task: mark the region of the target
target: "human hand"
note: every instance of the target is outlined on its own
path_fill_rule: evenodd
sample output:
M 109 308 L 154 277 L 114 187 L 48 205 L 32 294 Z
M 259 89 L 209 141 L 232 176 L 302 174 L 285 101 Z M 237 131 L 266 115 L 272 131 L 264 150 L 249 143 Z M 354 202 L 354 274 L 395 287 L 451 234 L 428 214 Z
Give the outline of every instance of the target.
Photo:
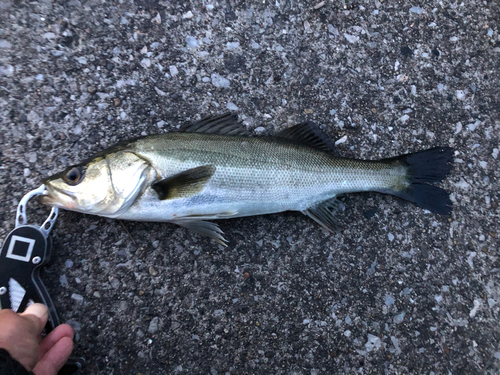
M 55 375 L 66 362 L 73 349 L 73 330 L 69 325 L 65 324 L 59 325 L 48 335 L 42 341 L 41 334 L 48 319 L 48 311 L 45 305 L 36 303 L 28 307 L 22 314 L 18 314 L 9 309 L 0 310 L 0 347 L 8 351 L 10 355 L 28 370 L 33 372 L 37 375 Z

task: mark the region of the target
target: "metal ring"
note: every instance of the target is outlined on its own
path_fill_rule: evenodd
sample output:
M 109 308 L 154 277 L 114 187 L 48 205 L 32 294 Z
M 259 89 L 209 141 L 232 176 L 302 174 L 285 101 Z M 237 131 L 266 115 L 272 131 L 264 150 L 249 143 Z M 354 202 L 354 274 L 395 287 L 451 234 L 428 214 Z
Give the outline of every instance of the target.
M 27 223 L 26 207 L 28 202 L 32 197 L 43 194 L 45 190 L 45 186 L 43 183 L 40 187 L 27 193 L 21 200 L 18 205 L 17 210 L 16 218 L 16 222 L 15 226 L 16 228 L 22 225 L 26 225 Z

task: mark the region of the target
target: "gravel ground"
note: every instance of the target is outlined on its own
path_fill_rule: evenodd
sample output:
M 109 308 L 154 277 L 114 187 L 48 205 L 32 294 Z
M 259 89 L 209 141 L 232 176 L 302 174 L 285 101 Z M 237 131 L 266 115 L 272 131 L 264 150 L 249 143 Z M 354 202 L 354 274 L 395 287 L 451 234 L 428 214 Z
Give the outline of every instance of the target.
M 124 138 L 167 131 L 210 114 L 237 112 L 245 125 L 257 134 L 270 134 L 304 120 L 316 121 L 337 144 L 339 155 L 375 159 L 446 144 L 455 148 L 455 169 L 443 186 L 450 191 L 454 207 L 451 217 L 437 216 L 396 198 L 372 193 L 345 196 L 339 234 L 331 235 L 299 212 L 221 221 L 220 225 L 230 242 L 227 248 L 170 224 L 123 222 L 63 211 L 54 231 L 54 260 L 43 276 L 62 319 L 77 330 L 75 353 L 88 359 L 85 374 L 327 374 L 340 373 L 497 374 L 500 367 L 499 157 L 500 109 L 500 6 L 498 1 L 283 1 L 193 1 L 0 0 L 0 239 L 13 229 L 16 204 L 27 191 L 39 186 L 42 178 L 73 164 Z M 37 202 L 30 206 L 31 221 L 41 223 L 49 211 Z

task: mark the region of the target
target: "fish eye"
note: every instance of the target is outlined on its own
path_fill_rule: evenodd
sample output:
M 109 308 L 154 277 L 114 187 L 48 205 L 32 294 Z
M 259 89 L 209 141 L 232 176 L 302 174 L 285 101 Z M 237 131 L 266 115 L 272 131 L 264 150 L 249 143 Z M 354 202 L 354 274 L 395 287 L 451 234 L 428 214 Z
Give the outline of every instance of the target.
M 63 180 L 68 184 L 72 186 L 74 186 L 80 183 L 83 179 L 85 172 L 84 168 L 83 168 L 79 166 L 77 166 L 70 168 L 63 176 Z

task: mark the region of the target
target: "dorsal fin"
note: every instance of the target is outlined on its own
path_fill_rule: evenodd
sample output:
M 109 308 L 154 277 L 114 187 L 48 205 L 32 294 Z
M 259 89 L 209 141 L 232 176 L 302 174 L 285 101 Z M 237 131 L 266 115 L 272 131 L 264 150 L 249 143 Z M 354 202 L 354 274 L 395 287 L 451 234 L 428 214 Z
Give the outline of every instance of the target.
M 283 130 L 275 135 L 278 137 L 286 138 L 307 146 L 326 152 L 330 153 L 335 151 L 335 147 L 333 143 L 317 125 L 310 121 L 308 121 Z
M 215 172 L 216 168 L 212 165 L 206 165 L 184 171 L 173 176 L 168 177 L 153 184 L 152 187 L 158 194 L 159 199 L 162 200 L 191 196 L 201 191 Z
M 235 114 L 227 113 L 222 115 L 213 117 L 207 117 L 194 123 L 185 125 L 180 128 L 180 131 L 185 132 L 226 135 L 252 135 L 246 129 L 244 125 L 238 120 L 238 116 Z

